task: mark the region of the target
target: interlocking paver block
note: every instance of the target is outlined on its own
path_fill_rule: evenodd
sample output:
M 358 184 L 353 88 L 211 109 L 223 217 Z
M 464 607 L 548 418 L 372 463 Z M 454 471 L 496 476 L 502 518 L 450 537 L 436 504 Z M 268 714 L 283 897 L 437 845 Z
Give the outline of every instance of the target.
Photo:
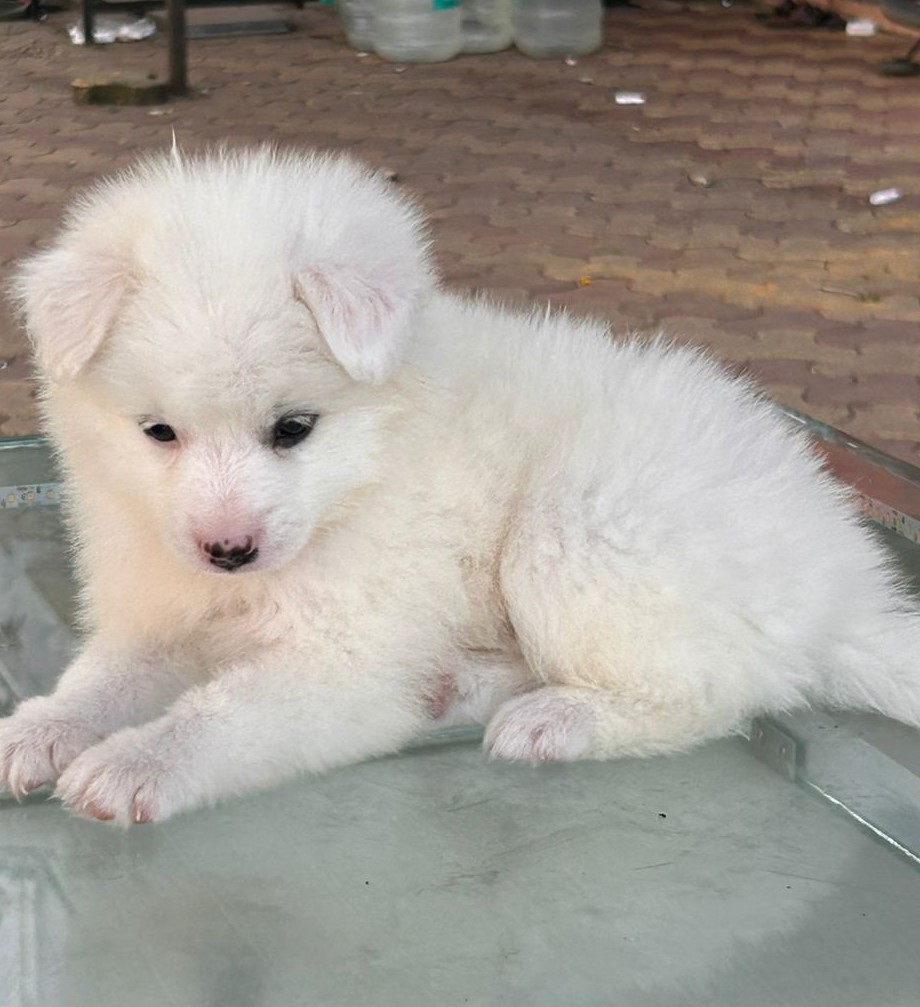
M 610 319 L 617 331 L 663 327 L 759 377 L 773 395 L 911 460 L 920 461 L 917 263 L 920 259 L 920 124 L 914 83 L 876 76 L 874 61 L 904 53 L 904 40 L 881 37 L 856 44 L 840 33 L 768 31 L 748 7 L 693 3 L 686 9 L 612 9 L 604 49 L 572 66 L 506 53 L 403 68 L 348 50 L 332 10 L 314 3 L 286 13 L 298 29 L 286 36 L 212 39 L 188 47 L 194 95 L 158 109 L 75 108 L 68 87 L 75 76 L 164 73 L 165 38 L 125 46 L 73 47 L 61 32 L 73 14 L 52 14 L 45 23 L 0 22 L 0 262 L 7 263 L 49 238 L 65 200 L 100 174 L 128 165 L 137 153 L 169 148 L 173 135 L 189 150 L 222 140 L 341 147 L 395 172 L 432 214 L 439 259 L 448 282 L 522 301 L 541 301 Z M 36 419 L 27 378 L 0 380 L 0 434 L 33 427 Z M 22 358 L 24 341 L 7 312 L 0 312 L 0 352 Z M 868 193 L 892 185 L 904 190 L 902 202 L 872 210 Z M 647 104 L 623 109 L 611 100 L 616 88 L 643 90 Z

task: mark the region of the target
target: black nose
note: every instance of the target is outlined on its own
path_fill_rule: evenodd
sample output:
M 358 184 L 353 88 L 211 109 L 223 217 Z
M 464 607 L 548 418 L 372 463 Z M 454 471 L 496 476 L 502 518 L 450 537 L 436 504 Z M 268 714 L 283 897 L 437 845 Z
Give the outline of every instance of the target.
M 254 561 L 258 555 L 258 549 L 254 544 L 252 538 L 247 536 L 243 543 L 227 547 L 219 543 L 207 543 L 202 546 L 204 552 L 209 556 L 211 564 L 223 570 L 232 571 L 237 569 Z

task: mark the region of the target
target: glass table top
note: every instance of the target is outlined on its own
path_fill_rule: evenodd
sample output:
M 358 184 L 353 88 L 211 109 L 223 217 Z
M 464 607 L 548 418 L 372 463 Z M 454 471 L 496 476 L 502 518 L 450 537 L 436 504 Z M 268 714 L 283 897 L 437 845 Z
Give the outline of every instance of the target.
M 21 804 L 0 795 L 0 1003 L 5 1007 L 303 1007 L 477 1005 L 676 1007 L 916 1007 L 920 1002 L 920 734 L 881 718 L 815 714 L 755 721 L 749 737 L 716 742 L 679 757 L 525 767 L 487 761 L 470 734 L 439 735 L 407 751 L 130 832 L 70 817 L 40 792 Z M 0 443 L 0 709 L 51 686 L 74 648 L 72 583 L 60 527 L 57 488 L 45 447 L 36 439 Z M 920 483 L 913 472 L 815 425 L 831 465 L 863 493 L 865 512 L 882 522 L 907 569 L 919 575 Z

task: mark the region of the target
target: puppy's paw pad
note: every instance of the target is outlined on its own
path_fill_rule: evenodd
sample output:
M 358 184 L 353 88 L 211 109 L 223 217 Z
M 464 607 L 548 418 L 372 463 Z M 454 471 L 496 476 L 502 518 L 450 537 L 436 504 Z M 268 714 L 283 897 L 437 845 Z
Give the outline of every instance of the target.
M 567 690 L 545 688 L 505 703 L 494 716 L 485 733 L 484 746 L 492 757 L 520 761 L 571 761 L 586 757 L 590 748 L 594 718 L 589 704 L 572 699 Z
M 99 740 L 99 732 L 84 719 L 71 715 L 56 714 L 51 707 L 25 705 L 15 714 L 0 724 L 0 785 L 5 785 L 18 799 L 45 783 L 53 782 L 79 754 Z

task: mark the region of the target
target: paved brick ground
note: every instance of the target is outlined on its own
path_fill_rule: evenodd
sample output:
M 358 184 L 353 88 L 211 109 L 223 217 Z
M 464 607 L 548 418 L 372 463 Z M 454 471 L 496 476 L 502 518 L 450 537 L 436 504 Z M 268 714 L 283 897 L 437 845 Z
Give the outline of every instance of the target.
M 0 22 L 0 261 L 6 264 L 48 238 L 64 201 L 92 177 L 128 163 L 139 152 L 169 144 L 173 129 L 182 145 L 265 140 L 351 149 L 379 166 L 393 168 L 431 211 L 443 271 L 451 284 L 493 290 L 508 299 L 544 302 L 607 317 L 620 329 L 664 328 L 677 337 L 708 344 L 722 359 L 756 373 L 774 396 L 915 463 L 920 463 L 920 111 L 920 79 L 887 79 L 874 74 L 873 63 L 906 50 L 903 38 L 852 39 L 823 31 L 770 31 L 753 18 L 754 6 L 710 2 L 610 11 L 604 50 L 575 64 L 532 61 L 513 51 L 429 66 L 397 67 L 347 49 L 330 10 L 314 5 L 287 12 L 298 29 L 289 35 L 200 41 L 189 44 L 194 96 L 159 109 L 75 107 L 70 99 L 70 79 L 98 72 L 163 72 L 164 40 L 87 49 L 71 46 L 63 31 L 71 16 L 58 14 L 42 24 Z M 6 313 L 0 322 L 0 434 L 30 431 L 36 423 L 22 337 Z M 904 191 L 902 202 L 870 208 L 868 194 L 891 185 Z M 617 88 L 642 90 L 649 99 L 643 107 L 616 106 L 612 96 Z

